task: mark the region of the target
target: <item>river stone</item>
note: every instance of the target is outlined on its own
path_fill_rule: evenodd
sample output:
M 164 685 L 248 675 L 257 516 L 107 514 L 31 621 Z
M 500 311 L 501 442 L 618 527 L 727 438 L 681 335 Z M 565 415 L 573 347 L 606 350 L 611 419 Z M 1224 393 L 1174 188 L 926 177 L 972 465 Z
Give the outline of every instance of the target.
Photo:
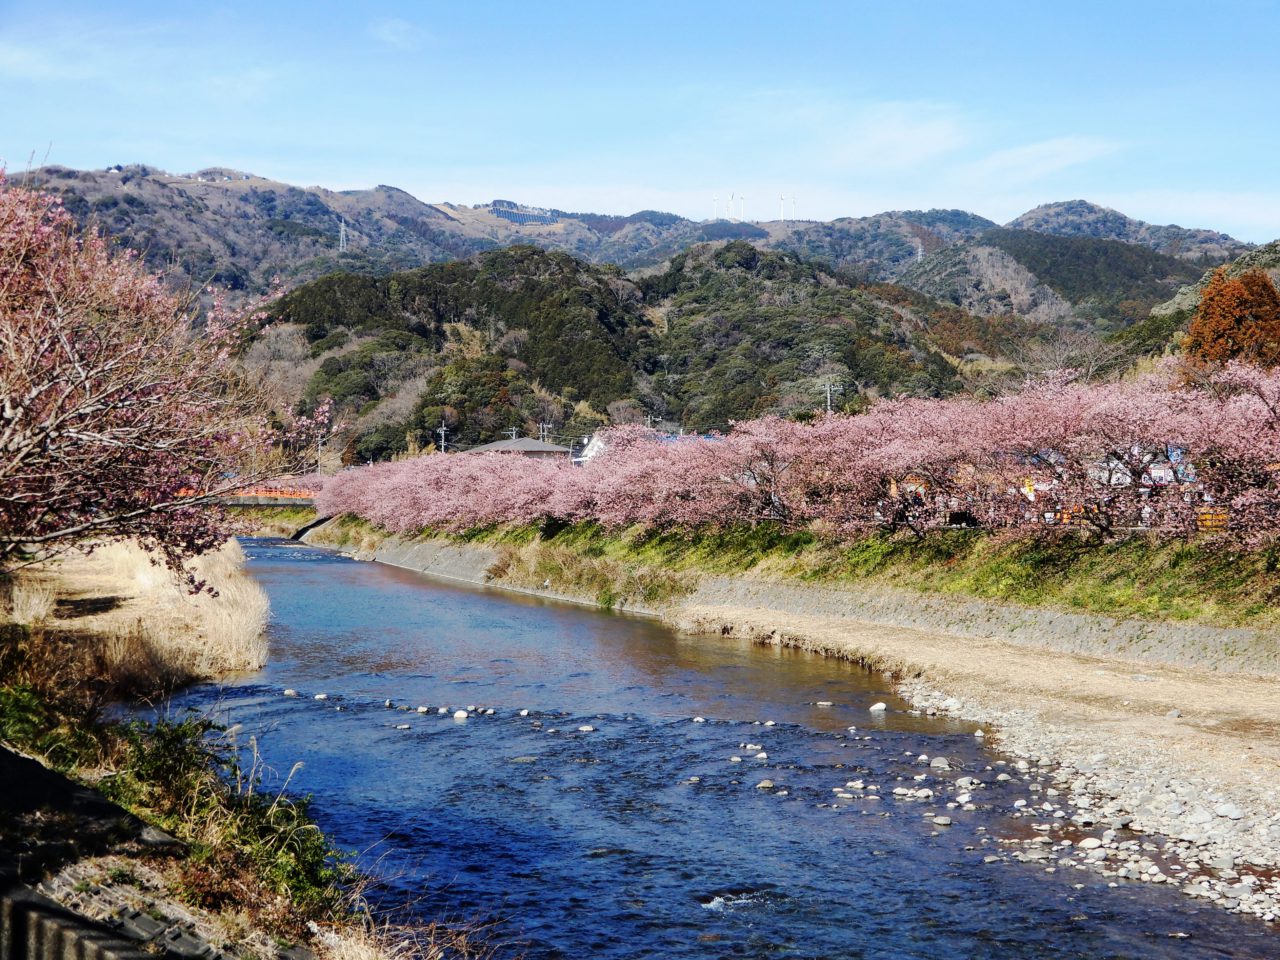
M 315 700 L 319 701 L 323 701 L 328 700 L 328 695 L 324 693 L 319 693 L 314 696 Z
M 706 723 L 705 718 L 699 716 L 695 716 L 692 720 L 693 723 Z
M 453 717 L 456 720 L 465 720 L 469 717 L 467 711 L 460 709 L 454 712 Z
M 951 765 L 946 757 L 934 757 L 929 764 L 930 768 L 943 771 L 947 771 L 951 769 Z
M 772 789 L 775 785 L 771 779 L 765 779 L 757 783 L 755 789 Z
M 932 818 L 932 822 L 936 825 L 941 826 L 950 826 L 952 823 L 952 819 L 947 816 L 943 816 L 939 815 Z
M 1100 839 L 1093 837 L 1089 837 L 1081 840 L 1078 844 L 1078 848 L 1085 850 L 1093 850 L 1102 846 L 1102 842 Z
M 283 696 L 288 697 L 299 697 L 298 691 L 290 688 L 283 691 Z
M 590 725 L 582 725 L 577 728 L 578 732 L 585 733 L 589 733 L 596 731 L 594 727 Z
M 874 704 L 869 708 L 869 712 L 885 712 L 887 708 L 886 704 L 882 702 L 878 702 Z
M 1215 807 L 1214 811 L 1217 816 L 1233 820 L 1239 820 L 1243 818 L 1243 812 L 1239 806 L 1233 803 L 1225 802 Z

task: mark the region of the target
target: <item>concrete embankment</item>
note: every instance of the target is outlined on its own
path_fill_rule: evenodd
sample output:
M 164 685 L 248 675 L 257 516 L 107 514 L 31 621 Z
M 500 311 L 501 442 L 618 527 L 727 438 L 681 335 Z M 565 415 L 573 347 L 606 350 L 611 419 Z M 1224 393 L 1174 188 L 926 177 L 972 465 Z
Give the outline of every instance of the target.
M 1175 884 L 1191 895 L 1270 920 L 1280 916 L 1280 732 L 1280 642 L 1268 633 L 1019 607 L 912 591 L 885 585 L 837 587 L 783 581 L 706 575 L 689 592 L 659 607 L 620 607 L 659 617 L 688 632 L 726 634 L 838 656 L 894 673 L 904 696 L 919 710 L 952 714 L 989 725 L 989 736 L 1001 749 L 1048 770 L 1055 783 L 1053 814 L 1041 812 L 1044 847 L 1031 847 L 1026 854 L 1121 879 Z M 491 546 L 438 539 L 407 543 L 386 539 L 369 545 L 363 556 L 450 580 L 501 588 L 502 551 Z M 1049 837 L 1063 825 L 1097 823 L 1112 827 L 1098 846 L 1084 853 Z M 547 583 L 545 589 L 520 588 L 523 593 L 588 603 L 593 600 Z M 1032 796 L 1033 805 L 1010 814 L 1034 817 L 1044 798 Z
M 0 746 L 0 820 L 14 832 L 0 831 L 0 960 L 137 960 L 158 955 L 216 959 L 220 951 L 194 931 L 187 912 L 160 897 L 143 895 L 128 882 L 114 883 L 103 878 L 104 870 L 92 865 L 154 862 L 157 857 L 183 856 L 184 850 L 175 839 L 145 824 L 95 791 L 71 781 L 36 762 Z M 132 878 L 132 870 L 116 868 Z

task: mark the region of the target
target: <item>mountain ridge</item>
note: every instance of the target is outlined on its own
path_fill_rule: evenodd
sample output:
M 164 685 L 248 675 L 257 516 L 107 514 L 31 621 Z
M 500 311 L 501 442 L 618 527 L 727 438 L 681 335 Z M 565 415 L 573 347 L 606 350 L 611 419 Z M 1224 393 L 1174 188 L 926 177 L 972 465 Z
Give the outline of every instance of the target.
M 530 243 L 598 263 L 615 263 L 626 269 L 654 268 L 695 243 L 746 240 L 764 249 L 789 251 L 869 281 L 892 281 L 908 273 L 917 261 L 957 244 L 970 242 L 999 225 L 974 213 L 951 209 L 896 211 L 824 221 L 695 221 L 662 211 L 641 211 L 626 215 L 575 213 L 500 200 L 477 205 L 422 201 L 400 188 L 387 185 L 345 191 L 291 185 L 227 167 L 210 167 L 188 175 L 174 175 L 144 164 L 85 171 L 47 165 L 17 179 L 61 195 L 68 210 L 82 222 L 97 221 L 108 234 L 143 252 L 149 263 L 196 287 L 211 281 L 236 291 L 265 292 L 277 277 L 288 286 L 332 272 L 389 273 L 519 243 Z M 1081 200 L 1041 205 L 1011 222 L 1041 233 L 1109 239 L 1151 249 L 1176 249 L 1183 259 L 1227 261 L 1250 247 L 1215 231 L 1153 226 Z

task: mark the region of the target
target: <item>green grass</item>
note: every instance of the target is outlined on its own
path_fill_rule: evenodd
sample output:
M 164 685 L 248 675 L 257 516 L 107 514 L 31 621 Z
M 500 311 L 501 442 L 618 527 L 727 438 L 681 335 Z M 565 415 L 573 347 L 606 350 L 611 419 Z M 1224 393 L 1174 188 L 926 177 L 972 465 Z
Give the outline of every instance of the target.
M 313 507 L 305 506 L 273 507 L 257 506 L 226 507 L 229 517 L 255 534 L 279 535 L 286 532 L 290 534 L 317 519 L 317 512 Z
M 351 875 L 341 856 L 307 815 L 307 800 L 265 790 L 257 769 L 246 769 L 238 752 L 219 727 L 195 714 L 179 721 L 131 722 L 113 728 L 119 742 L 112 776 L 98 784 L 107 796 L 192 845 L 193 870 L 188 871 L 189 892 L 196 901 L 207 900 L 213 879 L 202 866 L 215 865 L 222 874 L 247 871 L 270 891 L 286 897 L 303 919 L 335 920 L 345 904 L 341 883 Z
M 1274 627 L 1280 591 L 1280 551 L 1236 551 L 1208 542 L 1161 541 L 1144 536 L 1103 544 L 1070 535 L 1041 540 L 1004 540 L 974 531 L 939 531 L 924 537 L 878 534 L 839 543 L 806 531 L 790 531 L 771 525 L 715 530 L 653 532 L 640 529 L 610 532 L 591 524 L 579 524 L 541 533 L 534 527 L 476 530 L 465 539 L 493 544 L 518 543 L 526 550 L 557 551 L 540 562 L 554 584 L 565 550 L 620 570 L 623 577 L 642 571 L 662 571 L 687 578 L 703 574 L 745 574 L 772 579 L 790 579 L 848 587 L 863 583 L 883 584 L 933 593 L 1100 614 L 1260 628 Z
M 862 583 L 890 585 L 930 593 L 1116 616 L 1201 623 L 1212 626 L 1266 629 L 1280 625 L 1280 548 L 1250 551 L 1231 549 L 1213 541 L 1162 541 L 1145 534 L 1105 544 L 1066 532 L 1052 538 L 1008 540 L 977 531 L 936 531 L 922 538 L 880 533 L 838 542 L 808 530 L 789 530 L 770 524 L 715 530 L 606 530 L 592 523 L 485 527 L 454 535 L 422 530 L 420 538 L 442 537 L 499 548 L 503 559 L 494 575 L 516 585 L 540 585 L 550 579 L 553 588 L 595 598 L 603 607 L 638 599 L 654 604 L 693 590 L 699 575 L 741 575 L 851 587 Z M 387 535 L 360 518 L 341 517 L 326 530 L 326 541 L 342 545 Z
M 65 772 L 80 766 L 91 766 L 98 760 L 104 748 L 100 729 L 91 719 L 48 698 L 39 690 L 28 684 L 0 685 L 0 741 L 44 757 L 54 769 Z
M 196 905 L 218 909 L 257 889 L 285 898 L 280 904 L 246 905 L 270 928 L 297 937 L 305 937 L 307 920 L 340 921 L 349 904 L 343 886 L 353 875 L 345 860 L 309 818 L 306 800 L 266 790 L 256 768 L 245 769 L 241 756 L 217 726 L 195 714 L 179 721 L 103 723 L 72 701 L 60 701 L 29 685 L 0 684 L 0 742 L 46 758 L 50 765 L 76 779 L 83 770 L 109 770 L 93 784 L 108 797 L 151 824 L 165 829 L 189 845 L 192 853 L 183 871 L 182 893 Z

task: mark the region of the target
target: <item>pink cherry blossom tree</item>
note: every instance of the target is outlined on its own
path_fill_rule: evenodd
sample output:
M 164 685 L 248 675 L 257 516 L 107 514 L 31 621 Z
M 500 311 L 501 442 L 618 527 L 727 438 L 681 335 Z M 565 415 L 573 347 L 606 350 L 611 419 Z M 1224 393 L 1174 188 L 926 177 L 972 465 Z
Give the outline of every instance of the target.
M 304 471 L 326 414 L 280 426 L 269 421 L 259 393 L 241 374 L 233 355 L 251 319 L 216 302 L 198 330 L 186 305 L 143 269 L 133 253 L 112 248 L 99 234 L 79 231 L 56 198 L 8 185 L 0 175 L 0 563 L 10 562 L 25 549 L 48 550 L 97 539 L 132 537 L 163 554 L 171 566 L 222 543 L 227 528 L 211 502 L 222 493 L 284 473 Z

